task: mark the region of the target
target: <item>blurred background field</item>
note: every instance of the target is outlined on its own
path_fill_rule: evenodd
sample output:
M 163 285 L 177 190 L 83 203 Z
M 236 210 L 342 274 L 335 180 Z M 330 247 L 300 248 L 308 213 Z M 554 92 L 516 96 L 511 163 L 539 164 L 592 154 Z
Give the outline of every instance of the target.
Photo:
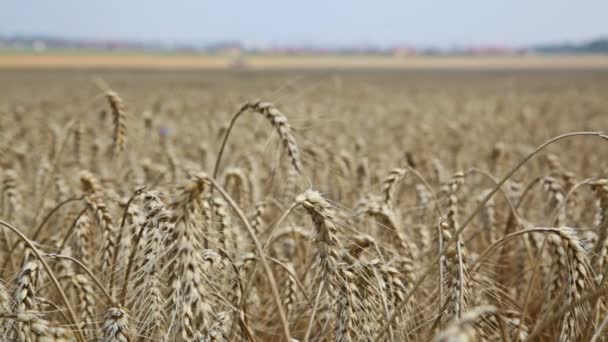
M 412 56 L 402 57 L 375 55 L 259 55 L 235 57 L 227 55 L 220 55 L 149 53 L 118 53 L 62 52 L 38 54 L 13 53 L 0 53 L 0 68 L 121 68 L 152 69 L 352 69 L 474 69 L 604 69 L 608 68 L 608 56 L 602 55 L 520 55 L 440 56 Z

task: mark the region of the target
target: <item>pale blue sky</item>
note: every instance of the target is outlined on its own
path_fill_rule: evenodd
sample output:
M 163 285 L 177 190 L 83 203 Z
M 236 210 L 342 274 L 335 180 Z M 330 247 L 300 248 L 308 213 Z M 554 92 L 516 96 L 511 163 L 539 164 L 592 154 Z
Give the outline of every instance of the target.
M 43 34 L 81 38 L 124 39 L 168 42 L 177 41 L 192 43 L 201 43 L 219 40 L 238 40 L 251 43 L 378 44 L 405 43 L 424 46 L 428 45 L 445 46 L 494 43 L 514 46 L 536 43 L 584 40 L 608 34 L 608 0 L 432 0 L 408 1 L 386 0 L 367 1 L 349 0 L 310 0 L 306 1 L 270 0 L 246 1 L 221 0 L 215 1 L 193 0 L 170 1 L 116 0 L 91 1 L 75 0 L 0 0 L 0 34 Z

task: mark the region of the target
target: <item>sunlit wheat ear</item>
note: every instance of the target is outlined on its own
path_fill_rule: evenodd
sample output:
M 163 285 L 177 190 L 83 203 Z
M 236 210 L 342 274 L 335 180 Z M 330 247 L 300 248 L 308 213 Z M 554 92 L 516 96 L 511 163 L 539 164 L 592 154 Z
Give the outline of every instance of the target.
M 103 232 L 103 238 L 101 250 L 101 270 L 106 271 L 110 270 L 113 260 L 114 252 L 117 241 L 117 230 L 111 215 L 105 203 L 101 197 L 97 196 L 88 196 L 84 199 L 96 215 Z
M 150 276 L 145 285 L 146 286 L 140 295 L 145 296 L 141 301 L 141 305 L 137 307 L 136 330 L 137 336 L 138 336 L 147 341 L 154 341 L 156 338 L 167 335 L 167 321 L 165 314 L 163 290 L 162 285 L 155 273 L 154 275 Z
M 0 148 L 0 166 L 2 166 L 4 168 L 8 168 L 9 164 L 10 166 L 9 157 L 9 148 L 4 146 L 3 146 L 1 147 Z
M 15 220 L 19 220 L 23 212 L 22 194 L 19 190 L 19 178 L 17 173 L 14 170 L 10 169 L 3 172 L 2 192 L 2 215 L 10 221 Z
M 295 198 L 297 203 L 306 209 L 312 220 L 314 227 L 314 242 L 317 247 L 317 253 L 315 257 L 315 265 L 325 281 L 325 286 L 330 285 L 332 278 L 337 271 L 337 263 L 338 265 L 337 254 L 338 246 L 337 231 L 333 222 L 334 218 L 331 214 L 332 208 L 328 202 L 317 191 L 309 190 Z
M 30 313 L 19 313 L 15 314 L 0 314 L 1 317 L 6 320 L 14 320 L 19 325 L 25 327 L 25 330 L 18 333 L 16 341 L 29 341 L 52 342 L 61 342 L 74 341 L 74 337 L 72 333 L 69 329 L 63 328 L 58 326 L 38 317 L 37 315 Z
M 231 168 L 225 171 L 224 178 L 224 186 L 226 189 L 236 201 L 240 208 L 244 208 L 248 207 L 252 199 L 251 191 L 249 181 L 245 173 L 246 172 L 239 168 Z
M 286 315 L 290 320 L 294 311 L 294 307 L 297 300 L 297 295 L 298 291 L 297 284 L 297 275 L 295 267 L 293 262 L 289 261 L 285 262 L 286 269 L 286 273 L 285 280 L 283 284 L 283 305 L 286 311 Z
M 141 195 L 140 191 L 136 190 L 136 193 L 130 203 L 127 197 L 123 198 L 119 204 L 121 215 L 120 220 L 121 226 L 117 236 L 118 249 L 117 262 L 119 264 L 114 267 L 122 268 L 124 263 L 128 261 L 128 258 L 120 257 L 130 255 L 132 249 L 135 248 L 135 244 L 139 245 L 139 241 L 136 241 L 139 232 L 139 228 L 143 225 L 145 219 L 145 215 L 141 207 L 139 198 Z
M 36 308 L 36 289 L 38 278 L 39 268 L 39 264 L 37 260 L 33 259 L 25 262 L 18 275 L 16 281 L 16 286 L 13 297 L 14 303 L 14 311 L 18 313 L 24 312 L 28 310 L 32 310 Z
M 288 167 L 285 176 L 283 200 L 286 203 L 292 202 L 295 197 L 297 191 L 298 185 L 297 183 L 299 174 L 297 170 L 292 167 Z
M 201 218 L 196 206 L 197 201 L 209 185 L 207 176 L 203 173 L 198 173 L 191 176 L 189 180 L 177 189 L 174 201 L 170 206 L 174 212 L 175 227 L 170 239 L 175 241 L 168 252 L 168 256 L 171 261 L 168 267 L 171 271 L 168 283 L 167 307 L 172 325 L 169 330 L 187 340 L 193 339 L 196 332 L 205 327 L 209 324 L 209 309 L 206 301 L 208 296 L 203 285 L 200 265 L 202 261 L 198 251 L 200 247 L 194 233 Z
M 271 103 L 258 101 L 250 104 L 250 109 L 263 115 L 266 117 L 277 131 L 284 147 L 286 150 L 292 165 L 301 175 L 302 169 L 299 150 L 292 132 L 292 130 L 285 115 L 281 112 Z
M 400 180 L 404 178 L 407 173 L 407 170 L 402 168 L 397 168 L 392 170 L 391 170 L 389 174 L 384 181 L 382 185 L 382 191 L 384 203 L 386 205 L 392 205 L 396 186 Z
M 604 265 L 608 264 L 608 179 L 602 179 L 594 182 L 591 185 L 597 199 L 597 210 L 594 221 L 594 225 L 596 226 L 596 230 L 597 240 L 595 246 L 593 246 L 593 265 L 595 268 L 596 272 L 601 273 L 604 268 Z
M 112 111 L 113 127 L 112 148 L 112 152 L 113 156 L 117 156 L 124 148 L 126 143 L 126 111 L 122 100 L 116 92 L 112 91 L 107 91 L 105 95 L 110 105 Z
M 457 194 L 460 189 L 464 183 L 464 172 L 456 172 L 448 182 L 444 185 L 443 189 L 448 195 L 447 207 L 446 214 L 446 218 L 447 224 L 453 228 L 453 229 L 457 229 L 459 225 L 458 214 L 458 199 Z
M 285 238 L 275 252 L 284 264 L 285 280 L 285 284 L 289 284 L 294 281 L 294 286 L 297 286 L 297 273 L 295 271 L 294 264 L 292 259 L 295 257 L 296 249 L 296 240 L 293 237 Z M 289 295 L 292 290 L 297 291 L 297 287 L 290 290 L 288 285 L 282 289 L 285 291 L 285 296 Z M 292 294 L 295 297 L 296 293 Z M 287 278 L 292 278 L 291 280 Z
M 392 312 L 394 311 L 393 302 L 393 295 L 390 284 L 386 284 L 381 260 L 377 259 L 354 264 L 356 280 L 353 285 L 357 286 L 355 298 L 351 300 L 355 313 L 355 322 L 359 325 L 356 329 L 356 333 L 360 336 L 366 336 L 375 335 L 381 326 L 380 322 Z M 401 332 L 406 333 L 411 329 L 399 319 L 397 324 L 399 331 L 395 336 L 401 335 Z
M 431 195 L 424 185 L 419 183 L 415 187 L 417 204 L 419 213 L 418 212 L 417 218 L 419 223 L 425 222 L 429 205 L 431 201 Z
M 213 197 L 210 195 L 206 195 L 201 199 L 200 204 L 200 214 L 201 218 L 200 221 L 201 225 L 200 226 L 199 237 L 197 238 L 200 242 L 203 248 L 207 249 L 210 248 L 210 231 L 212 230 L 213 220 L 214 219 L 213 215 L 214 209 L 211 202 Z
M 264 212 L 265 214 L 267 204 L 264 202 L 260 202 L 255 205 L 255 212 L 252 219 L 251 220 L 251 226 L 256 234 L 257 235 L 261 233 L 264 233 Z
M 0 281 L 0 310 L 2 310 L 2 312 L 10 312 L 11 310 L 11 299 L 9 293 L 6 288 L 4 284 Z M 2 326 L 0 326 L 0 333 L 2 330 Z
M 182 185 L 178 187 L 176 195 L 173 202 L 171 203 L 170 208 L 177 211 L 178 210 L 183 213 L 187 208 L 189 204 L 198 199 L 200 195 L 204 192 L 204 190 L 210 186 L 207 174 L 203 172 L 199 172 L 194 174 L 190 176 L 187 182 Z
M 101 342 L 130 342 L 129 323 L 129 315 L 121 308 L 112 307 L 105 312 L 103 324 Z
M 512 341 L 521 342 L 528 340 L 529 332 L 529 328 L 525 322 L 521 322 L 520 317 L 520 312 L 516 310 L 517 311 L 508 311 L 502 312 L 500 316 L 493 316 L 496 318 L 501 319 L 506 326 L 508 332 L 508 336 Z M 498 323 L 496 326 L 500 327 L 500 322 L 496 322 Z
M 103 193 L 102 186 L 100 181 L 97 176 L 89 171 L 83 170 L 80 173 L 80 181 L 82 190 L 84 193 L 102 195 Z
M 462 244 L 460 241 L 455 244 L 451 245 L 446 252 L 443 261 L 445 272 L 445 289 L 446 297 L 447 321 L 460 320 L 469 305 L 470 299 L 469 286 L 469 278 L 466 265 L 466 255 Z M 452 238 L 455 228 L 445 222 L 441 222 L 440 225 L 443 241 L 448 241 Z
M 80 317 L 80 321 L 82 325 L 81 329 L 87 338 L 94 338 L 97 327 L 96 307 L 95 298 L 95 293 L 92 286 L 89 281 L 88 277 L 80 274 L 73 276 L 72 278 L 72 282 L 77 291 L 79 303 Z
M 336 341 L 341 342 L 354 341 L 358 341 L 358 334 L 357 330 L 358 322 L 357 315 L 361 313 L 358 309 L 360 308 L 361 304 L 358 295 L 359 295 L 357 286 L 355 283 L 355 275 L 351 272 L 342 269 L 341 273 L 342 281 L 340 282 L 341 286 L 337 287 L 338 292 L 335 299 L 336 303 L 336 322 L 334 330 L 334 334 Z
M 480 306 L 482 307 L 477 307 L 465 313 L 462 318 L 454 321 L 443 331 L 438 334 L 433 340 L 433 342 L 465 342 L 483 340 L 480 335 L 481 331 L 475 324 L 482 322 L 484 316 L 495 314 L 497 308 L 490 306 Z
M 563 205 L 565 200 L 562 186 L 555 178 L 551 177 L 545 177 L 543 180 L 543 188 L 546 193 L 548 198 L 547 204 L 545 212 L 549 219 L 555 210 L 557 210 L 557 214 L 553 222 L 548 223 L 557 227 L 561 227 L 566 225 L 566 215 L 565 206 Z
M 507 195 L 511 203 L 515 204 L 519 203 L 520 200 L 524 190 L 523 185 L 520 181 L 511 180 L 505 183 Z
M 215 320 L 204 337 L 200 339 L 200 341 L 219 342 L 228 342 L 228 334 L 229 324 L 231 314 L 228 312 L 222 312 L 217 314 Z
M 405 258 L 399 257 L 394 267 L 378 264 L 379 269 L 378 272 L 386 287 L 385 294 L 387 298 L 386 308 L 390 314 L 399 309 L 407 293 L 411 288 L 412 283 L 414 279 L 413 265 L 412 261 Z M 401 330 L 404 334 L 409 334 L 414 327 L 411 323 L 414 315 L 412 309 L 416 306 L 416 301 L 412 300 L 408 305 L 399 311 L 395 323 L 395 329 Z
M 552 264 L 551 269 L 551 282 L 548 292 L 549 296 L 548 301 L 554 300 L 557 296 L 565 291 L 565 304 L 571 304 L 580 300 L 586 288 L 590 288 L 593 283 L 590 278 L 589 269 L 590 266 L 587 254 L 572 229 L 568 228 L 560 228 L 558 231 L 550 236 L 549 240 L 551 247 Z M 564 315 L 562 320 L 560 336 L 560 340 L 571 341 L 575 340 L 580 336 L 582 328 L 589 312 L 589 306 L 583 303 L 575 307 Z
M 308 190 L 296 197 L 295 203 L 303 207 L 311 218 L 314 226 L 313 241 L 316 248 L 311 271 L 321 282 L 318 289 L 318 295 L 314 306 L 318 306 L 320 299 L 324 302 L 328 300 L 330 302 L 324 304 L 326 310 L 331 308 L 333 301 L 343 288 L 339 258 L 339 243 L 332 213 L 332 206 L 316 191 L 312 190 Z M 330 298 L 321 299 L 322 293 L 329 293 Z M 313 321 L 311 317 L 307 336 L 310 331 Z M 310 279 L 315 282 L 315 277 Z M 329 314 L 332 310 L 326 312 Z
M 84 213 L 76 222 L 74 232 L 76 249 L 80 260 L 85 266 L 90 267 L 92 259 L 92 234 L 89 217 L 87 213 Z
M 136 334 L 148 340 L 156 336 L 164 336 L 167 332 L 167 324 L 164 305 L 165 299 L 162 293 L 164 289 L 160 280 L 162 261 L 164 251 L 163 244 L 172 245 L 165 240 L 173 229 L 172 224 L 173 213 L 168 209 L 160 198 L 161 194 L 156 191 L 147 191 L 143 195 L 145 217 L 141 229 L 143 229 L 142 247 L 143 253 L 134 270 L 131 279 L 127 279 L 128 286 L 132 286 L 131 297 L 126 300 L 132 303 Z
M 402 227 L 398 221 L 398 217 L 391 207 L 381 202 L 374 201 L 370 203 L 369 207 L 367 209 L 367 213 L 375 218 L 379 223 L 381 227 L 381 230 L 386 230 L 390 236 L 394 237 L 391 241 L 396 247 L 401 255 L 413 261 L 417 256 L 418 252 L 415 248 L 415 246 L 410 239 L 405 234 Z
M 231 226 L 231 220 L 229 215 L 227 209 L 225 201 L 217 197 L 212 199 L 212 205 L 214 210 L 214 214 L 217 219 L 217 224 L 218 244 L 217 248 L 221 248 L 225 250 L 231 252 L 228 254 L 231 254 L 238 251 L 238 244 L 235 235 Z
M 342 250 L 349 254 L 352 259 L 356 260 L 360 258 L 364 254 L 368 248 L 377 246 L 377 243 L 372 236 L 366 235 L 358 235 L 351 237 L 351 245 Z
M 145 218 L 142 224 L 143 234 L 141 245 L 142 245 L 143 254 L 133 276 L 136 295 L 136 301 L 140 301 L 144 299 L 137 295 L 138 290 L 145 291 L 144 285 L 150 276 L 156 275 L 161 266 L 160 262 L 164 253 L 163 248 L 163 244 L 170 246 L 172 242 L 168 241 L 171 237 L 169 234 L 174 230 L 173 213 L 161 199 L 161 194 L 156 191 L 149 191 L 144 193 L 143 197 Z
M 37 307 L 36 298 L 36 291 L 39 274 L 39 262 L 35 259 L 27 261 L 27 258 L 17 277 L 16 282 L 16 287 L 14 291 L 13 298 L 14 303 L 12 312 L 19 314 L 27 312 L 29 310 L 35 311 Z M 15 329 L 18 336 L 24 336 L 28 334 L 29 327 L 21 322 L 17 321 Z

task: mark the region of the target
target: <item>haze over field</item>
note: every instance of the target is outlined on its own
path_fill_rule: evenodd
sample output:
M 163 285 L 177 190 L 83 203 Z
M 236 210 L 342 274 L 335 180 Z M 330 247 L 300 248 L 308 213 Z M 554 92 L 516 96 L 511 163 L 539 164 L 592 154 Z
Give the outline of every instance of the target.
M 476 0 L 452 1 L 398 1 L 394 0 L 366 1 L 355 0 L 289 2 L 274 0 L 254 1 L 207 1 L 187 0 L 178 2 L 109 0 L 101 2 L 85 2 L 73 0 L 55 2 L 26 0 L 4 4 L 0 16 L 0 35 L 44 35 L 70 38 L 200 44 L 218 41 L 238 41 L 253 45 L 302 45 L 309 44 L 321 46 L 366 45 L 388 45 L 403 44 L 420 47 L 431 46 L 439 47 L 492 45 L 518 47 L 544 43 L 585 41 L 608 34 L 608 2 L 601 0 L 584 0 L 575 2 L 564 0 L 535 0 L 490 1 Z

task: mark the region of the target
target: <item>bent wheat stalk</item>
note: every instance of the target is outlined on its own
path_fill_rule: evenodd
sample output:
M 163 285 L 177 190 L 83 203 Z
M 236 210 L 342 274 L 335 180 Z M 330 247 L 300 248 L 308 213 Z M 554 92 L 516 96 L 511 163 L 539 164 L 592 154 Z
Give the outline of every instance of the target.
M 213 174 L 213 179 L 217 179 L 220 164 L 227 141 L 231 131 L 236 121 L 242 114 L 248 110 L 254 111 L 263 115 L 270 120 L 271 124 L 276 128 L 283 143 L 287 150 L 291 162 L 293 166 L 300 175 L 302 172 L 302 168 L 300 160 L 298 148 L 286 118 L 275 106 L 267 102 L 262 102 L 258 100 L 244 104 L 232 118 L 225 132 L 216 161 Z
M 0 221 L 0 225 L 1 225 L 9 229 L 19 237 L 31 250 L 35 254 L 37 258 L 42 264 L 46 272 L 51 279 L 68 311 L 70 318 L 72 322 L 76 328 L 75 333 L 77 338 L 79 342 L 86 342 L 83 332 L 77 327 L 81 326 L 79 321 L 74 311 L 70 305 L 70 303 L 66 295 L 49 265 L 43 257 L 43 256 L 34 245 L 21 231 L 9 224 L 1 220 Z

